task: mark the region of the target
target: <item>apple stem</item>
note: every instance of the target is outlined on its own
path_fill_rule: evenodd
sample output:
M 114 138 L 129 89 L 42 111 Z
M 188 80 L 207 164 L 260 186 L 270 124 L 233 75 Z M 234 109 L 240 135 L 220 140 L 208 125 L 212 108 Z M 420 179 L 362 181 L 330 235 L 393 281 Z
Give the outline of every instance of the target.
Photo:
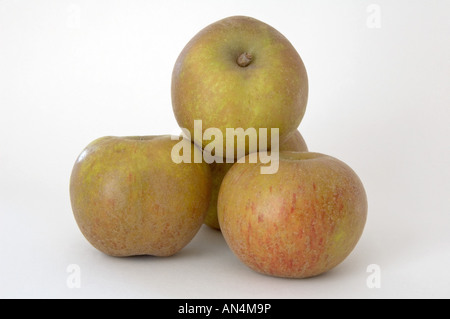
M 250 54 L 246 52 L 243 52 L 237 59 L 237 64 L 241 67 L 246 67 L 251 64 L 252 60 L 253 60 L 253 56 Z

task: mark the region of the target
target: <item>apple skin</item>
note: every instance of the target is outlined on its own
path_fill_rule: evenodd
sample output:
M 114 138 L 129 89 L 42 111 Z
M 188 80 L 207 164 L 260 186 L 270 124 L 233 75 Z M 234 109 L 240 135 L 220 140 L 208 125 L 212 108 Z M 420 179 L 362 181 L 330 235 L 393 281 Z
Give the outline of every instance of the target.
M 204 223 L 208 226 L 219 231 L 220 227 L 217 215 L 217 202 L 220 188 L 222 181 L 226 174 L 231 168 L 235 163 L 213 163 L 209 164 L 211 169 L 212 180 L 211 197 L 210 202 Z
M 356 173 L 347 165 L 338 159 L 318 153 L 281 152 L 278 173 L 271 175 L 260 175 L 260 163 L 238 163 L 233 166 L 224 178 L 219 194 L 218 205 L 218 216 L 223 236 L 231 249 L 242 262 L 252 269 L 263 274 L 280 277 L 295 278 L 305 278 L 320 275 L 340 264 L 352 251 L 360 239 L 366 222 L 368 205 L 364 187 Z
M 121 257 L 139 255 L 170 256 L 179 251 L 191 241 L 203 223 L 210 199 L 211 175 L 208 164 L 175 164 L 171 157 L 172 147 L 179 141 L 172 141 L 170 136 L 150 136 L 148 137 L 106 137 L 98 139 L 87 146 L 78 158 L 73 168 L 70 181 L 70 198 L 75 219 L 82 233 L 93 246 L 107 255 Z M 193 152 L 202 152 L 188 141 L 183 140 Z
M 201 30 L 186 46 L 179 55 L 174 67 L 172 77 L 172 102 L 174 114 L 180 127 L 188 129 L 196 144 L 205 146 L 211 141 L 204 141 L 194 135 L 194 120 L 202 120 L 203 133 L 208 128 L 218 128 L 222 132 L 224 149 L 226 144 L 226 128 L 254 128 L 258 131 L 262 128 L 279 128 L 280 142 L 298 128 L 305 113 L 308 97 L 308 77 L 303 61 L 294 47 L 282 34 L 272 27 L 256 19 L 242 16 L 232 16 L 214 23 Z M 253 59 L 249 66 L 243 67 L 236 62 L 241 53 L 250 53 Z M 225 150 L 216 149 L 216 156 L 225 157 Z M 245 154 L 258 150 L 252 150 L 246 145 Z M 269 150 L 271 139 L 269 135 L 268 144 Z
M 220 227 L 217 215 L 217 204 L 218 196 L 221 184 L 226 174 L 231 168 L 235 163 L 212 163 L 210 165 L 212 177 L 212 188 L 210 204 L 208 210 L 205 220 L 205 224 L 210 227 L 214 229 L 220 230 Z M 297 130 L 289 135 L 287 139 L 279 146 L 279 151 L 290 151 L 307 152 L 308 148 L 306 143 L 303 137 L 300 132 Z

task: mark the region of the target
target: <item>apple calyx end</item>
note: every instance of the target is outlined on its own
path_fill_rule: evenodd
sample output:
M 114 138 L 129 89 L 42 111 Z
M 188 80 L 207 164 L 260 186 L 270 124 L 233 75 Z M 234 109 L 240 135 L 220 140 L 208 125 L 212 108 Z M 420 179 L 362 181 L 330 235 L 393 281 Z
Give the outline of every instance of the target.
M 253 59 L 253 55 L 246 52 L 243 52 L 237 59 L 237 64 L 241 67 L 246 67 L 252 63 Z

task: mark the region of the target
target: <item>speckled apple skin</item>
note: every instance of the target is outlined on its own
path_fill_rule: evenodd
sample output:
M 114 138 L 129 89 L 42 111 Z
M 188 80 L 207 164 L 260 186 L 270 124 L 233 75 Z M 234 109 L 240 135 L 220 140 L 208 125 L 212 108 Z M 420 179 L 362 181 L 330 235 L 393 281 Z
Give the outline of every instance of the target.
M 235 164 L 226 175 L 219 193 L 218 206 L 218 214 L 220 226 L 225 239 L 231 249 L 242 262 L 257 272 L 278 277 L 305 278 L 319 275 L 337 266 L 350 254 L 360 239 L 366 222 L 368 206 L 366 193 L 360 179 L 350 167 L 338 159 L 318 153 L 306 153 L 284 152 L 280 154 L 279 172 L 272 175 L 260 175 L 260 168 L 262 164 L 240 163 Z
M 203 132 L 209 128 L 219 128 L 224 138 L 223 145 L 226 145 L 226 128 L 256 128 L 268 128 L 278 128 L 281 141 L 298 128 L 305 113 L 308 97 L 308 78 L 306 69 L 300 55 L 286 37 L 269 25 L 253 18 L 241 16 L 234 16 L 216 22 L 201 30 L 186 46 L 179 55 L 174 67 L 172 77 L 172 101 L 174 114 L 180 127 L 188 129 L 194 139 L 194 120 L 202 120 Z M 246 67 L 240 67 L 236 61 L 243 52 L 250 53 L 254 60 Z M 197 135 L 196 144 L 206 146 L 210 141 L 202 141 Z M 216 156 L 225 156 L 225 150 L 216 149 Z M 246 154 L 257 150 L 250 150 L 246 144 Z M 271 140 L 270 136 L 268 140 L 269 148 Z
M 127 138 L 107 137 L 96 140 L 86 147 L 77 160 L 73 168 L 70 181 L 70 197 L 74 215 L 81 232 L 94 247 L 108 255 L 121 257 L 139 255 L 170 256 L 179 251 L 191 241 L 203 223 L 210 198 L 211 179 L 210 170 L 206 163 L 196 164 L 175 164 L 171 158 L 171 149 L 179 141 L 172 141 L 169 135 L 154 137 L 135 137 Z M 182 140 L 191 148 L 192 152 L 200 152 L 192 143 Z
M 220 227 L 217 215 L 217 204 L 218 196 L 221 184 L 226 174 L 231 168 L 235 163 L 210 163 L 212 178 L 212 188 L 210 204 L 208 210 L 207 215 L 205 219 L 205 224 L 214 229 L 220 230 Z M 296 130 L 285 139 L 281 144 L 279 148 L 280 151 L 295 151 L 304 152 L 308 151 L 307 145 L 303 137 L 300 132 Z

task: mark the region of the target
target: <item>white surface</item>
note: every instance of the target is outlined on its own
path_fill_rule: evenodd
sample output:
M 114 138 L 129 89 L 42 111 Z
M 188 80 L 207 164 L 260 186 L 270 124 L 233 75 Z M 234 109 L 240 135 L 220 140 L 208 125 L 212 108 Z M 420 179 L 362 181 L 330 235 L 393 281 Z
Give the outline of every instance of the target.
M 450 129 L 450 1 L 444 1 L 316 1 L 226 1 L 217 4 L 213 1 L 0 1 L 0 297 L 38 297 L 77 298 L 81 297 L 210 298 L 319 298 L 450 298 Z M 309 73 L 310 99 L 301 130 L 311 150 L 332 155 L 348 163 L 359 175 L 365 185 L 369 200 L 369 218 L 365 232 L 357 248 L 345 262 L 324 276 L 306 280 L 286 280 L 259 275 L 240 263 L 230 252 L 220 234 L 205 227 L 183 251 L 170 258 L 145 257 L 122 259 L 107 257 L 90 246 L 77 228 L 70 208 L 68 182 L 72 166 L 79 153 L 90 141 L 105 135 L 148 135 L 181 133 L 171 112 L 170 81 L 173 64 L 184 45 L 203 27 L 222 18 L 237 14 L 251 16 L 271 24 L 286 36 L 300 52 Z M 371 289 L 366 284 L 369 264 L 378 264 L 381 270 L 381 289 Z M 80 289 L 69 289 L 67 267 L 72 264 L 80 266 L 81 284 Z M 381 10 L 380 20 L 372 19 L 377 9 Z

